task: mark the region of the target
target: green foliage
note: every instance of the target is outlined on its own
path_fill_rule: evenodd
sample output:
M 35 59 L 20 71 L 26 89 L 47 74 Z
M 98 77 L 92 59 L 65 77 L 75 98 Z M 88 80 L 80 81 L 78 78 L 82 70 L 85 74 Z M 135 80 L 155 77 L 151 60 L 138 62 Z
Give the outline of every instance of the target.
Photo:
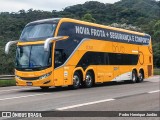
M 160 13 L 160 9 L 159 2 L 155 0 L 121 0 L 121 1 L 116 3 L 117 6 L 120 6 L 124 8 L 124 9 L 127 8 L 131 10 L 133 10 L 137 11 L 143 15 L 144 15 L 150 18 L 154 19 L 158 19 L 160 16 L 159 17 Z
M 82 17 L 82 19 L 83 21 L 92 22 L 94 23 L 96 21 L 92 16 L 92 15 L 88 13 L 83 16 L 85 17 Z
M 160 41 L 159 43 L 155 43 L 153 44 L 154 56 L 154 62 L 155 66 L 160 67 Z
M 156 68 L 158 69 L 154 69 L 154 75 L 160 75 L 160 69 Z
M 154 36 L 155 40 L 158 40 L 156 41 L 160 40 L 160 20 L 158 20 L 154 26 Z
M 109 25 L 116 23 L 121 27 L 125 26 L 125 28 L 134 30 L 138 31 L 140 30 L 143 32 L 150 34 L 152 37 L 153 46 L 154 54 L 154 65 L 159 67 L 160 63 L 160 1 L 152 0 L 122 0 L 114 4 L 106 4 L 95 1 L 90 1 L 83 4 L 79 4 L 67 7 L 62 11 L 58 11 L 54 10 L 50 12 L 46 11 L 29 9 L 28 11 L 22 10 L 16 13 L 12 12 L 13 13 L 5 12 L 0 13 L 0 74 L 13 74 L 14 72 L 13 67 L 14 69 L 15 53 L 15 47 L 12 47 L 11 50 L 10 54 L 6 56 L 4 53 L 4 47 L 7 42 L 11 40 L 15 40 L 19 39 L 21 32 L 26 24 L 32 21 L 38 20 L 41 19 L 53 18 L 62 17 L 66 17 L 84 20 L 84 21 L 95 22 L 100 24 Z M 136 29 L 131 29 L 134 28 Z
M 11 86 L 15 86 L 16 85 L 16 81 L 14 80 L 0 80 L 0 87 Z

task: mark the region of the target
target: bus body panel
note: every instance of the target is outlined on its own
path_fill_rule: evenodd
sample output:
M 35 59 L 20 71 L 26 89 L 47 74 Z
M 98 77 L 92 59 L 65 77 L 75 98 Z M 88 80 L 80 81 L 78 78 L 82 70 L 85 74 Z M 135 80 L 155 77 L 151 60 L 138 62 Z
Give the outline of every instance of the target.
M 101 83 L 109 81 L 113 81 L 130 80 L 132 79 L 132 71 L 135 69 L 138 75 L 140 70 L 144 70 L 144 77 L 147 78 L 153 75 L 153 61 L 152 46 L 151 41 L 147 46 L 147 43 L 144 45 L 138 43 L 134 44 L 133 42 L 129 43 L 125 42 L 111 41 L 111 39 L 98 39 L 95 32 L 95 39 L 89 37 L 92 37 L 87 29 L 98 29 L 103 30 L 105 29 L 113 31 L 117 31 L 120 33 L 124 33 L 130 35 L 146 36 L 146 34 L 127 30 L 100 25 L 66 18 L 61 18 L 58 23 L 55 31 L 54 36 L 70 36 L 67 40 L 55 42 L 53 49 L 52 58 L 52 66 L 45 70 L 38 71 L 26 72 L 15 70 L 16 76 L 25 77 L 29 77 L 34 75 L 34 77 L 39 77 L 47 73 L 52 72 L 50 76 L 44 79 L 40 80 L 41 79 L 35 80 L 22 80 L 16 77 L 17 85 L 22 86 L 27 86 L 27 82 L 32 82 L 32 86 L 65 86 L 73 84 L 73 76 L 76 71 L 81 71 L 83 80 L 84 82 L 86 74 L 88 70 L 93 70 L 95 77 L 95 83 Z M 54 64 L 54 50 L 59 49 L 63 49 L 66 54 L 67 58 L 61 66 L 55 67 Z M 111 56 L 115 56 L 120 56 L 117 60 L 120 59 L 126 60 L 123 58 L 129 59 L 128 57 L 135 57 L 134 61 L 127 61 L 130 63 L 121 63 L 115 64 L 116 60 L 115 61 L 112 59 L 110 60 Z M 86 65 L 83 64 L 83 58 L 85 64 L 86 60 L 85 55 L 98 55 L 92 58 L 98 60 L 92 60 L 93 64 L 90 63 Z M 41 41 L 37 41 L 32 43 L 33 42 L 23 43 L 19 42 L 18 45 L 30 45 L 41 44 L 45 43 Z M 85 28 L 85 33 L 84 31 L 77 34 L 75 32 L 75 26 L 82 26 L 81 30 Z M 104 62 L 102 63 L 99 59 L 99 55 L 104 57 Z M 100 38 L 107 36 L 102 33 Z M 51 81 L 47 84 L 43 84 L 49 80 Z M 114 61 L 113 65 L 110 63 Z M 65 26 L 65 24 L 71 26 Z M 81 29 L 78 28 L 77 31 Z

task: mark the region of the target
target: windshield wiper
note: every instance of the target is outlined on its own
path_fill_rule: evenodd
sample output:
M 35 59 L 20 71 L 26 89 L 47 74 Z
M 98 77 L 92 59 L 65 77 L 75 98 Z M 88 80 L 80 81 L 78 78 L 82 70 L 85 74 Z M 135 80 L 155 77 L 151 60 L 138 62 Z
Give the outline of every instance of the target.
M 33 68 L 38 67 L 44 67 L 41 65 L 32 65 L 28 67 L 35 67 Z
M 16 68 L 22 68 L 26 69 L 39 68 L 44 67 L 41 65 L 17 65 Z

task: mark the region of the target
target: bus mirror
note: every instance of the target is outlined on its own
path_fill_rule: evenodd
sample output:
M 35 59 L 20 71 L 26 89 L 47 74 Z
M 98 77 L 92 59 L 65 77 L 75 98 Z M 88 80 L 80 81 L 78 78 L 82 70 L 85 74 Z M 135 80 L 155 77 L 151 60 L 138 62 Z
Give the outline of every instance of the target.
M 5 49 L 5 54 L 8 54 L 9 52 L 10 46 L 17 43 L 18 42 L 20 41 L 18 40 L 16 41 L 10 41 L 6 44 Z
M 68 38 L 68 36 L 56 36 L 58 37 L 47 38 L 44 43 L 44 51 L 49 51 L 49 45 L 52 41 L 56 41 L 63 40 Z

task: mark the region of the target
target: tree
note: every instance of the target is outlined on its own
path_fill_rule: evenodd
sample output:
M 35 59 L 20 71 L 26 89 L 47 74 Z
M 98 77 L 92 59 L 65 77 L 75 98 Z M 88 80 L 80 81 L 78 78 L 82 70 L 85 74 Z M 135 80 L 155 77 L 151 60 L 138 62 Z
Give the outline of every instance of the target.
M 154 53 L 153 51 L 154 55 L 153 54 L 154 57 L 154 66 L 156 67 L 160 67 L 160 41 L 159 43 L 155 43 L 153 46 L 153 49 Z
M 154 38 L 155 40 L 160 42 L 160 20 L 158 20 L 154 26 Z
M 96 21 L 92 16 L 92 15 L 88 13 L 86 14 L 82 17 L 83 22 L 84 21 L 91 22 L 95 23 Z

